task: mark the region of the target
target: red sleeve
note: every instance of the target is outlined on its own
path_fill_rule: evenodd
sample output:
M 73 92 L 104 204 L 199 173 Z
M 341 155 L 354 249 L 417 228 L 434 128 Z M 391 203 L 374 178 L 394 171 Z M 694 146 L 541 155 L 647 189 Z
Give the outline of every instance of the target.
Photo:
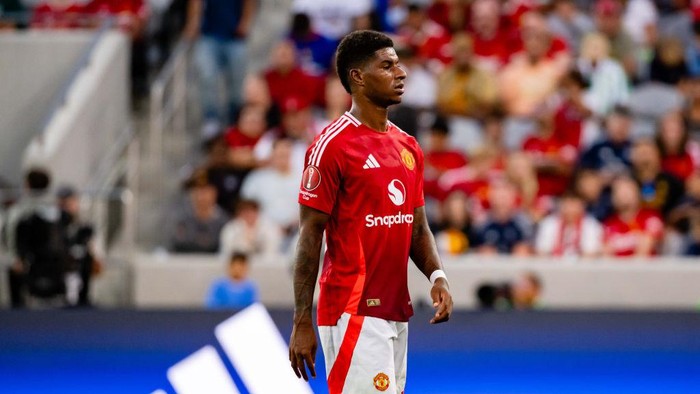
M 414 143 L 416 155 L 416 186 L 414 202 L 414 209 L 425 205 L 424 190 L 424 156 L 422 150 L 416 141 L 414 139 Z
M 337 155 L 331 144 L 324 146 L 323 133 L 314 142 L 307 151 L 305 159 L 306 166 L 302 178 L 299 195 L 298 202 L 303 205 L 319 210 L 330 215 L 333 210 L 342 177 L 342 164 L 340 161 L 343 155 Z
M 661 218 L 658 214 L 649 212 L 645 216 L 642 225 L 645 232 L 650 235 L 656 239 L 661 239 L 664 234 L 664 226 L 663 222 Z

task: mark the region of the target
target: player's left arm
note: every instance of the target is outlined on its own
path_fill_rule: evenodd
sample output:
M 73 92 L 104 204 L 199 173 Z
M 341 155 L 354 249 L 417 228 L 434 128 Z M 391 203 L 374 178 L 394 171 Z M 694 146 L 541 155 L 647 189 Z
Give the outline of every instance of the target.
M 410 251 L 410 256 L 416 265 L 427 278 L 431 278 L 431 275 L 438 270 L 442 270 L 442 265 L 438 253 L 434 237 L 429 227 L 424 206 L 421 206 L 414 209 L 414 218 Z M 448 320 L 453 308 L 453 303 L 447 280 L 443 277 L 439 277 L 434 282 L 430 293 L 436 313 L 430 321 L 431 324 L 444 322 Z

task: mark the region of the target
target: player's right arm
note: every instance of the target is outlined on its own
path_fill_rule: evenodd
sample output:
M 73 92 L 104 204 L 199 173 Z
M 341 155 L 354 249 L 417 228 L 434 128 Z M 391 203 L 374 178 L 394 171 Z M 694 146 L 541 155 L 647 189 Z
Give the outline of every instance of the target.
M 312 322 L 312 307 L 317 276 L 319 271 L 321 247 L 324 230 L 329 219 L 329 215 L 313 208 L 300 204 L 300 233 L 296 251 L 293 274 L 295 306 L 293 326 L 289 347 L 289 356 L 292 369 L 298 377 L 308 381 L 307 367 L 312 377 L 316 377 L 315 366 L 315 359 L 317 347 L 317 341 Z

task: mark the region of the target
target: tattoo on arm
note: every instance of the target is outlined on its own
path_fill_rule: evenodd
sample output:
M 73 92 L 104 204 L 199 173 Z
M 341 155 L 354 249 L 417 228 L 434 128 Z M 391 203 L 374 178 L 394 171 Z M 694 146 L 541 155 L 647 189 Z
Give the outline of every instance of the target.
M 424 207 L 419 207 L 414 210 L 414 220 L 412 234 L 410 253 L 410 257 L 425 276 L 429 278 L 433 271 L 443 268 L 439 256 L 434 238 L 427 221 Z
M 311 319 L 311 311 L 313 303 L 315 286 L 320 264 L 320 256 L 322 239 L 324 230 L 329 217 L 327 214 L 321 212 L 305 206 L 301 206 L 300 234 L 295 257 L 294 266 L 294 280 L 295 315 L 294 318 L 295 322 L 306 319 Z

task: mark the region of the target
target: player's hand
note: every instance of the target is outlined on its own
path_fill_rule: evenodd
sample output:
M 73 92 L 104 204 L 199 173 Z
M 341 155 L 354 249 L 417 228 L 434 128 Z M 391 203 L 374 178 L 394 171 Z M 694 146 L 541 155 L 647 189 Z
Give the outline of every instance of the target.
M 306 382 L 310 379 L 306 369 L 307 367 L 312 378 L 316 378 L 315 363 L 315 359 L 317 348 L 317 342 L 311 319 L 309 318 L 301 322 L 295 322 L 293 328 L 290 340 L 289 349 L 289 359 L 293 370 L 298 378 L 303 377 Z
M 430 321 L 431 325 L 448 321 L 453 308 L 453 302 L 446 280 L 442 278 L 438 278 L 435 282 L 431 289 L 431 297 L 433 302 L 433 306 L 436 310 L 436 313 Z

